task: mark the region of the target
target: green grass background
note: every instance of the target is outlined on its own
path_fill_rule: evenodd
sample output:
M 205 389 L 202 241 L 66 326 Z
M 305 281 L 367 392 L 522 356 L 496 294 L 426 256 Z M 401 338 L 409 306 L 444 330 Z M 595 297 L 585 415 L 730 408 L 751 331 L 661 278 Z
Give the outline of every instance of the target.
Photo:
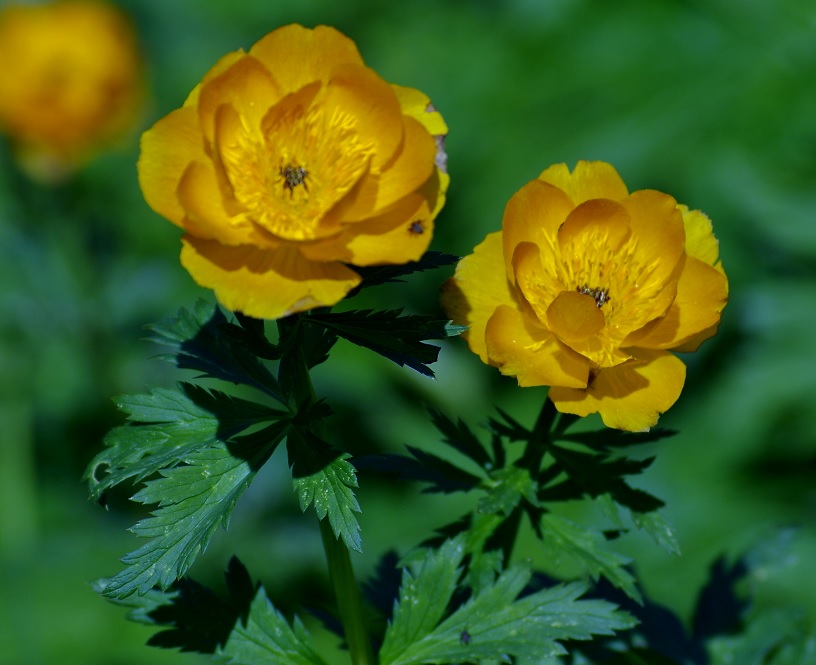
M 123 494 L 114 496 L 108 513 L 87 501 L 80 475 L 110 427 L 120 422 L 109 397 L 175 381 L 180 377 L 169 365 L 147 358 L 157 351 L 141 341 L 143 324 L 166 318 L 208 293 L 198 290 L 178 263 L 179 231 L 144 205 L 134 176 L 139 132 L 177 106 L 209 67 L 225 52 L 248 47 L 272 29 L 291 22 L 333 25 L 355 39 L 363 56 L 385 79 L 424 90 L 449 122 L 448 153 L 452 187 L 431 248 L 463 255 L 500 225 L 503 207 L 511 194 L 551 163 L 601 158 L 615 165 L 631 189 L 657 188 L 711 215 L 732 289 L 720 334 L 688 360 L 689 374 L 681 400 L 661 421 L 681 434 L 654 446 L 657 462 L 638 482 L 668 502 L 664 515 L 676 528 L 683 556 L 671 557 L 637 534 L 614 543 L 631 557 L 649 595 L 687 618 L 713 558 L 772 540 L 779 529 L 796 529 L 779 565 L 752 579 L 759 606 L 796 605 L 816 622 L 816 489 L 816 433 L 813 402 L 816 377 L 816 5 L 808 0 L 441 0 L 381 1 L 131 0 L 118 3 L 134 17 L 147 63 L 149 95 L 139 128 L 116 150 L 101 156 L 65 185 L 52 190 L 30 183 L 15 169 L 7 144 L 0 144 L 0 665 L 199 663 L 202 658 L 142 647 L 151 631 L 124 621 L 123 612 L 95 596 L 89 582 L 119 570 L 118 558 L 138 544 L 125 530 L 140 516 Z M 467 352 L 459 340 L 443 344 L 435 383 L 345 344 L 314 378 L 337 412 L 336 427 L 348 449 L 395 449 L 406 443 L 434 449 L 436 436 L 422 416 L 423 399 L 475 425 L 499 406 L 530 424 L 545 393 L 519 389 Z M 319 535 L 312 515 L 300 516 L 282 458 L 276 454 L 237 509 L 230 534 L 218 534 L 192 575 L 216 584 L 230 554 L 237 553 L 285 611 L 328 600 Z M 388 548 L 407 549 L 469 506 L 461 498 L 418 495 L 415 487 L 369 482 L 359 490 L 365 554 L 354 561 L 364 575 Z M 402 285 L 383 287 L 369 296 L 371 306 L 406 305 L 418 312 L 434 312 L 438 287 L 449 270 Z M 574 574 L 569 562 L 553 561 L 530 540 L 518 552 L 553 571 Z M 603 525 L 600 515 L 568 506 L 571 515 Z M 321 634 L 320 645 L 333 650 L 337 640 Z

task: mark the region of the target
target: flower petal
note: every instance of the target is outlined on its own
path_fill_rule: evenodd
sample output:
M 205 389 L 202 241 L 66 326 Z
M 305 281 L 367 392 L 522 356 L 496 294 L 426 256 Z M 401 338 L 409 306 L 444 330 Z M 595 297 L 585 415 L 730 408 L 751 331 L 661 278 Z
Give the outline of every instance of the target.
M 239 311 L 257 318 L 275 319 L 319 306 L 331 306 L 338 302 L 362 280 L 359 275 L 340 263 L 316 263 L 304 259 L 296 249 L 290 246 L 283 246 L 278 249 L 267 251 L 250 246 L 228 247 L 214 241 L 184 236 L 181 262 L 200 286 L 213 289 L 219 301 L 230 310 Z
M 505 208 L 502 225 L 504 244 L 504 259 L 507 266 L 511 266 L 515 247 L 522 242 L 532 242 L 546 252 L 545 248 L 554 246 L 557 233 L 559 228 L 573 208 L 572 203 L 564 192 L 552 185 L 538 180 L 532 180 L 513 195 Z
M 721 263 L 718 259 L 719 253 L 719 243 L 714 235 L 711 221 L 705 214 L 698 210 L 689 210 L 687 206 L 678 203 L 678 208 L 682 214 L 686 238 L 685 248 L 687 254 L 708 264 L 723 272 Z
M 385 167 L 381 175 L 370 173 L 363 177 L 362 182 L 340 204 L 342 221 L 357 221 L 386 208 L 420 187 L 429 179 L 433 172 L 436 149 L 435 140 L 419 122 L 409 117 L 404 117 L 404 140 L 393 162 Z
M 326 90 L 324 104 L 329 114 L 336 113 L 352 116 L 355 126 L 361 144 L 371 146 L 372 154 L 372 168 L 376 169 L 388 163 L 403 141 L 403 117 L 397 97 L 390 85 L 369 68 L 353 65 L 342 65 L 334 70 Z
M 487 353 L 490 364 L 497 366 L 503 374 L 516 377 L 520 387 L 557 385 L 581 388 L 586 387 L 589 374 L 589 362 L 584 358 L 559 342 L 550 332 L 516 309 L 507 305 L 500 305 L 489 319 L 485 331 Z
M 184 171 L 191 162 L 200 159 L 206 159 L 196 111 L 190 107 L 183 107 L 172 112 L 158 121 L 141 136 L 141 151 L 137 164 L 138 178 L 145 200 L 153 210 L 177 225 L 183 227 L 184 211 L 176 195 L 176 189 Z
M 672 406 L 679 396 L 685 380 L 686 367 L 679 358 L 665 351 L 644 351 L 639 352 L 637 358 L 624 364 L 600 370 L 588 387 L 583 390 L 552 386 L 548 395 L 559 411 L 584 416 L 599 412 L 604 423 L 608 427 L 630 431 L 645 431 L 656 424 L 660 414 Z
M 485 330 L 487 322 L 498 306 L 515 302 L 507 279 L 502 256 L 502 235 L 500 231 L 489 235 L 475 248 L 473 253 L 464 258 L 458 263 L 454 276 L 443 285 L 441 296 L 442 305 L 449 318 L 456 324 L 470 326 L 462 336 L 467 342 L 471 351 L 479 355 L 483 362 L 488 363 Z
M 583 294 L 576 291 L 562 291 L 549 306 L 547 312 L 547 319 L 550 329 L 556 336 L 567 344 L 579 342 L 584 342 L 600 333 L 604 326 L 604 315 L 592 296 Z
M 412 117 L 420 122 L 432 136 L 442 136 L 448 134 L 448 128 L 441 114 L 434 109 L 429 98 L 422 92 L 413 88 L 392 84 L 391 86 L 398 98 L 403 114 Z
M 201 127 L 208 142 L 212 142 L 214 134 L 215 116 L 217 109 L 223 105 L 228 105 L 235 109 L 250 132 L 260 133 L 262 121 L 266 113 L 281 97 L 281 92 L 273 77 L 263 64 L 254 58 L 245 55 L 217 76 L 203 84 L 199 93 L 198 108 Z
M 586 161 L 582 160 L 577 162 L 575 169 L 571 173 L 566 164 L 557 164 L 549 167 L 539 175 L 539 179 L 555 186 L 564 191 L 576 206 L 590 199 L 601 198 L 620 200 L 628 196 L 628 189 L 618 173 L 610 164 L 600 161 Z
M 251 47 L 249 54 L 261 61 L 269 70 L 275 72 L 275 78 L 285 93 L 292 92 L 313 81 L 319 80 L 327 81 L 336 67 L 347 64 L 364 65 L 363 61 L 356 46 L 353 41 L 332 27 L 320 26 L 310 29 L 296 24 L 292 24 L 278 29 L 267 35 Z
M 727 281 L 725 275 L 712 266 L 688 256 L 678 282 L 676 297 L 666 315 L 627 337 L 623 346 L 667 349 L 677 347 L 694 338 L 698 347 L 707 337 L 700 338 L 700 333 L 704 331 L 714 334 L 728 299 Z

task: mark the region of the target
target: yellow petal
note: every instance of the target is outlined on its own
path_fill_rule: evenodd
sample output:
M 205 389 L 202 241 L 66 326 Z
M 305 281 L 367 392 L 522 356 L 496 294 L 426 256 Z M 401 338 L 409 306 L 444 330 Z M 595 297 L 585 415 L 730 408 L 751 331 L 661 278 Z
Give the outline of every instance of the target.
M 322 261 L 340 261 L 359 266 L 383 264 L 399 264 L 419 259 L 426 249 L 433 235 L 433 219 L 429 212 L 426 200 L 420 194 L 412 194 L 385 211 L 382 215 L 349 225 L 337 236 L 313 243 L 303 244 L 300 249 L 303 255 L 311 260 Z
M 500 231 L 488 235 L 483 242 L 478 245 L 471 254 L 462 259 L 457 266 L 454 276 L 443 285 L 441 297 L 442 306 L 450 319 L 456 324 L 470 326 L 463 336 L 471 350 L 479 356 L 483 362 L 488 363 L 485 333 L 487 322 L 499 305 L 514 304 L 514 297 L 507 279 L 502 254 L 502 235 Z
M 641 351 L 636 359 L 615 367 L 600 370 L 588 387 L 583 390 L 555 386 L 550 389 L 549 396 L 559 411 L 584 416 L 598 412 L 606 426 L 627 431 L 645 431 L 656 424 L 659 416 L 674 404 L 681 392 L 685 379 L 685 366 L 676 356 L 664 351 Z
M 177 198 L 177 188 L 182 175 L 190 163 L 199 159 L 206 159 L 196 111 L 190 107 L 183 107 L 172 112 L 158 121 L 141 136 L 141 151 L 137 164 L 139 183 L 146 201 L 152 209 L 178 226 L 183 226 L 184 210 Z
M 227 54 L 221 57 L 214 66 L 209 69 L 202 79 L 202 81 L 193 88 L 184 102 L 183 106 L 197 106 L 202 86 L 210 80 L 216 77 L 225 71 L 237 61 L 246 57 L 246 53 L 241 49 Z
M 712 336 L 715 332 L 728 298 L 727 281 L 724 274 L 713 267 L 695 258 L 687 257 L 678 282 L 676 297 L 666 315 L 627 337 L 624 345 L 648 348 L 674 348 L 684 344 L 693 338 L 697 347 L 708 337 L 700 338 L 700 333 L 707 330 Z
M 388 163 L 403 141 L 403 118 L 397 97 L 389 85 L 372 70 L 365 67 L 352 65 L 342 65 L 335 69 L 328 83 L 324 103 L 327 113 L 350 116 L 354 124 L 354 128 L 362 144 L 372 146 L 372 168 L 376 169 Z
M 316 307 L 334 305 L 362 280 L 359 275 L 340 263 L 316 263 L 304 259 L 294 246 L 286 246 L 267 251 L 250 246 L 228 247 L 213 241 L 184 236 L 181 262 L 200 286 L 213 289 L 218 299 L 226 308 L 258 318 L 275 319 Z
M 686 254 L 698 259 L 722 272 L 722 267 L 719 261 L 719 246 L 718 241 L 714 235 L 711 221 L 705 214 L 698 210 L 689 210 L 687 206 L 678 203 L 678 208 L 682 214 L 686 238 Z
M 359 186 L 345 200 L 340 202 L 342 210 L 339 214 L 344 221 L 357 221 L 383 210 L 422 186 L 431 176 L 435 167 L 436 144 L 433 138 L 421 124 L 412 118 L 404 118 L 404 140 L 393 162 L 385 167 L 381 175 L 369 172 L 363 179 Z
M 636 244 L 633 257 L 641 266 L 652 266 L 648 278 L 649 283 L 665 282 L 670 276 L 684 253 L 685 243 L 685 233 L 682 215 L 677 208 L 677 203 L 671 196 L 652 190 L 641 190 L 634 193 L 622 201 L 630 215 L 629 225 Z M 640 288 L 647 287 L 642 282 Z
M 551 331 L 560 339 L 568 344 L 578 342 L 583 342 L 601 332 L 605 322 L 603 312 L 597 307 L 594 297 L 575 291 L 562 291 L 551 304 L 547 311 L 547 320 Z
M 257 59 L 245 55 L 217 76 L 203 84 L 199 93 L 198 108 L 201 127 L 209 143 L 213 140 L 216 110 L 221 106 L 228 105 L 235 109 L 250 132 L 260 132 L 262 121 L 268 109 L 280 99 L 281 92 L 274 79 L 267 69 Z
M 550 332 L 511 306 L 501 305 L 495 311 L 488 321 L 485 332 L 487 352 L 490 364 L 497 366 L 503 374 L 516 377 L 520 387 L 557 385 L 581 388 L 586 386 L 589 373 L 589 362 L 584 358 L 559 342 Z
M 313 81 L 326 81 L 336 67 L 347 64 L 364 65 L 363 61 L 354 42 L 332 27 L 318 26 L 312 30 L 293 24 L 278 29 L 267 35 L 250 48 L 249 54 L 260 60 L 274 76 L 284 93 L 293 92 Z
M 442 136 L 448 134 L 448 128 L 441 114 L 434 109 L 429 98 L 423 93 L 417 89 L 392 84 L 391 86 L 397 95 L 403 114 L 410 116 L 419 121 L 428 131 L 432 136 Z
M 508 266 L 512 265 L 513 255 L 516 246 L 522 242 L 530 242 L 540 247 L 543 252 L 546 247 L 552 247 L 555 243 L 557 231 L 573 208 L 572 203 L 563 191 L 552 185 L 539 180 L 534 180 L 528 183 L 513 195 L 505 208 L 502 225 L 502 230 L 504 241 L 504 260 Z
M 190 233 L 201 238 L 213 239 L 224 245 L 256 244 L 268 247 L 274 247 L 278 244 L 274 239 L 261 237 L 257 233 L 253 233 L 254 227 L 250 222 L 230 217 L 225 211 L 221 195 L 221 191 L 211 164 L 199 160 L 191 163 L 185 171 L 178 186 L 178 198 L 185 210 L 184 227 Z
M 574 171 L 570 172 L 566 164 L 557 164 L 549 167 L 539 175 L 539 179 L 555 186 L 564 191 L 576 206 L 590 199 L 601 198 L 620 200 L 628 196 L 628 189 L 618 173 L 610 164 L 600 161 L 588 161 L 580 160 L 576 165 Z
M 629 217 L 628 211 L 618 202 L 608 199 L 592 199 L 577 206 L 568 216 L 558 231 L 558 241 L 564 255 L 577 260 L 581 258 L 597 257 L 601 258 L 616 250 L 630 236 Z

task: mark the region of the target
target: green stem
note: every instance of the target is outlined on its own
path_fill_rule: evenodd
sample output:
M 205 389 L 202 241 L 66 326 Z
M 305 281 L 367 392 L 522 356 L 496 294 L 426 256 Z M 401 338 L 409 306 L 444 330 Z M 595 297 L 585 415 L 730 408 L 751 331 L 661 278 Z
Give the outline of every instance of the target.
M 324 550 L 326 555 L 329 573 L 346 639 L 353 665 L 376 665 L 376 659 L 365 626 L 361 593 L 354 574 L 349 551 L 334 534 L 327 517 L 319 521 Z M 281 358 L 279 370 L 279 382 L 294 398 L 296 408 L 303 408 L 316 402 L 316 397 L 306 361 L 302 342 L 302 320 L 294 317 L 277 322 L 282 338 L 282 345 L 292 341 L 293 345 Z M 308 425 L 312 432 L 322 438 L 322 423 L 318 421 Z
M 375 665 L 376 661 L 368 634 L 364 623 L 362 599 L 355 577 L 348 548 L 335 537 L 327 518 L 320 521 L 320 528 L 331 581 L 337 601 L 348 647 L 353 665 Z

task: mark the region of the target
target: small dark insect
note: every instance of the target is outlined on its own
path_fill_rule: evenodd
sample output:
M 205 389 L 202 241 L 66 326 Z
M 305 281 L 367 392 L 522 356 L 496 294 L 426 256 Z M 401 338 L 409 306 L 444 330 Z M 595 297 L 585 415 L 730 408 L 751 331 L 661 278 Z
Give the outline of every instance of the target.
M 421 220 L 414 220 L 409 226 L 408 230 L 410 234 L 416 235 L 420 235 L 424 233 L 424 228 L 423 224 Z
M 280 167 L 279 172 L 283 179 L 283 187 L 289 190 L 291 199 L 295 187 L 302 185 L 307 192 L 309 187 L 306 182 L 308 172 L 305 168 L 300 166 L 296 167 L 289 164 Z
M 460 641 L 463 645 L 467 645 L 471 642 L 471 638 L 470 634 L 466 631 L 462 631 L 460 635 Z

